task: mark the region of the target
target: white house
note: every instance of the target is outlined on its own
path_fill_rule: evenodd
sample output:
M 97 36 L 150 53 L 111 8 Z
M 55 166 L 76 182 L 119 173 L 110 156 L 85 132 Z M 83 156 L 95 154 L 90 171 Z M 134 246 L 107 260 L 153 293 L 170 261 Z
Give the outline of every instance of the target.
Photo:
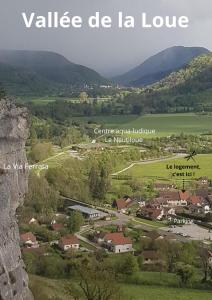
M 129 252 L 133 251 L 131 238 L 127 237 L 124 236 L 122 232 L 117 232 L 113 233 L 109 233 L 105 234 L 104 239 L 105 246 L 111 251 L 115 253 L 120 253 Z
M 26 247 L 29 248 L 35 248 L 39 247 L 39 245 L 34 234 L 32 232 L 28 232 L 20 235 L 20 239 L 21 245 Z
M 58 246 L 64 251 L 66 251 L 70 249 L 77 250 L 79 249 L 79 242 L 78 238 L 74 235 L 67 235 L 63 237 L 59 240 Z

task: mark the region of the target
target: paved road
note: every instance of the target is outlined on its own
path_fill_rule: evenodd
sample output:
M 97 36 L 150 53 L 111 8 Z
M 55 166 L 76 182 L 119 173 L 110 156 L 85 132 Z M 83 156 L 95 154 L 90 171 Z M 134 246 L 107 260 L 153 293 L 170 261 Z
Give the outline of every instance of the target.
M 153 225 L 149 225 L 141 222 L 143 221 L 141 220 L 137 221 L 137 225 L 134 218 L 135 217 L 127 215 L 120 212 L 120 213 L 115 210 L 105 209 L 109 214 L 115 215 L 117 219 L 108 221 L 103 220 L 99 220 L 95 222 L 93 227 L 96 229 L 99 227 L 101 227 L 109 225 L 125 225 L 133 221 L 135 228 L 140 228 L 145 231 L 149 231 L 156 230 L 162 235 L 168 235 L 171 234 L 166 231 L 170 228 L 167 227 L 163 228 L 159 228 Z M 188 239 L 178 235 L 176 235 L 176 239 L 180 241 L 188 241 Z M 64 199 L 77 202 L 78 203 L 82 204 L 82 202 L 64 197 L 62 198 Z M 86 239 L 85 238 L 81 236 L 82 231 L 79 233 L 78 233 L 83 239 L 80 240 Z M 85 240 L 83 241 L 87 242 L 90 240 Z M 95 207 L 95 209 L 98 209 L 98 207 Z M 101 208 L 99 207 L 99 209 L 103 209 Z M 89 206 L 88 203 L 87 206 Z M 93 243 L 92 246 L 94 246 Z
M 133 166 L 138 165 L 152 164 L 153 163 L 160 162 L 164 161 L 177 159 L 183 157 L 187 156 L 185 155 L 187 154 L 183 154 L 179 153 L 172 157 L 159 158 L 159 159 L 146 160 L 134 162 L 132 164 L 125 168 L 117 172 L 112 174 L 112 176 L 115 176 L 120 174 L 132 168 Z

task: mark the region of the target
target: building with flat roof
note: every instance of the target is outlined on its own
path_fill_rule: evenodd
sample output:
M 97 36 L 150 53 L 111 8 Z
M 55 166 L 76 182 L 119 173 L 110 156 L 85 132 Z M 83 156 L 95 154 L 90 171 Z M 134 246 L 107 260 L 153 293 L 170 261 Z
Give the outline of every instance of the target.
M 86 219 L 97 219 L 102 218 L 107 216 L 108 214 L 98 210 L 88 207 L 80 205 L 73 205 L 75 206 L 70 206 L 67 208 L 74 211 L 78 211 L 81 212 Z

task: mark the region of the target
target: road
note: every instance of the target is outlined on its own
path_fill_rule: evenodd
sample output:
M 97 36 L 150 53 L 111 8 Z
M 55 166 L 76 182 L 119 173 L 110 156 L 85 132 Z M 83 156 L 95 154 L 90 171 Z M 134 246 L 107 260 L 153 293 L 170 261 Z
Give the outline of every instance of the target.
M 159 228 L 153 225 L 147 224 L 145 224 L 142 220 L 137 220 L 132 216 L 124 214 L 115 210 L 108 209 L 104 208 L 104 210 L 108 212 L 108 214 L 115 215 L 116 219 L 107 221 L 105 220 L 99 220 L 95 221 L 93 228 L 96 229 L 99 227 L 103 227 L 109 225 L 126 225 L 133 222 L 135 228 L 139 228 L 145 231 L 149 231 L 156 230 L 162 235 L 168 235 L 171 233 L 167 232 L 168 228 L 162 228 L 163 224 L 161 224 L 161 228 Z M 83 205 L 83 202 L 69 198 L 65 197 L 62 197 L 64 200 L 72 202 L 72 206 L 74 202 Z M 184 241 L 188 240 L 181 236 L 177 235 L 176 234 L 176 239 L 180 241 Z M 82 241 L 85 238 L 81 236 L 82 232 L 82 231 L 78 232 L 79 236 L 83 238 L 83 239 L 80 238 Z M 95 209 L 102 209 L 102 207 L 95 206 Z M 85 206 L 93 207 L 91 205 L 84 203 Z M 85 242 L 89 242 L 87 241 L 84 240 Z
M 81 231 L 77 233 L 75 233 L 75 236 L 80 240 L 86 243 L 87 244 L 91 245 L 93 247 L 98 250 L 99 249 L 103 249 L 97 244 L 92 242 L 88 239 L 86 237 L 82 236 L 82 233 L 86 232 L 85 231 Z M 86 231 L 88 231 L 88 230 L 92 228 L 90 227 L 88 227 Z
M 117 172 L 112 174 L 112 176 L 115 176 L 120 174 L 132 168 L 133 166 L 138 165 L 143 165 L 155 163 L 164 161 L 178 159 L 186 156 L 186 154 L 182 154 L 180 153 L 172 157 L 159 158 L 159 159 L 146 160 L 134 162 L 132 164 L 125 168 Z

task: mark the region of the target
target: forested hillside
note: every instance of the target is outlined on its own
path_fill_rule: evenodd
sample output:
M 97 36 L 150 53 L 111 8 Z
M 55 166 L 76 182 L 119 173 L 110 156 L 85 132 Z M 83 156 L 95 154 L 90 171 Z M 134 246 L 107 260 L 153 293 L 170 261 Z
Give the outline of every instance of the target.
M 194 58 L 200 55 L 207 54 L 210 52 L 202 47 L 193 47 L 173 46 L 175 47 L 168 48 L 145 60 L 142 64 L 128 72 L 118 77 L 114 78 L 115 81 L 125 86 L 131 86 L 140 87 L 149 85 L 154 83 L 164 78 L 173 72 L 183 67 L 187 64 Z
M 149 86 L 141 91 L 140 93 L 131 93 L 124 98 L 125 105 L 133 104 L 142 105 L 144 111 L 151 112 L 160 112 L 183 111 L 212 111 L 212 54 L 206 54 L 198 57 L 192 60 L 187 66 L 176 72 L 172 73 L 164 79 L 153 85 Z
M 8 94 L 14 95 L 33 96 L 40 96 L 59 95 L 69 93 L 75 88 L 79 88 L 87 86 L 97 86 L 108 83 L 108 81 L 102 77 L 95 71 L 84 66 L 75 64 L 71 62 L 61 55 L 53 52 L 42 51 L 0 50 L 0 82 Z

